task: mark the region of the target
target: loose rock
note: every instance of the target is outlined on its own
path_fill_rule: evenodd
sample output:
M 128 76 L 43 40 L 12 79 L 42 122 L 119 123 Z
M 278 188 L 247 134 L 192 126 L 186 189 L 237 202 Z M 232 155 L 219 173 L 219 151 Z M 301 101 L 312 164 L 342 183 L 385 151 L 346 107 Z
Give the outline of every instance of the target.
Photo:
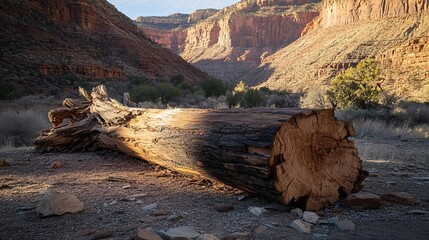
M 155 209 L 153 213 L 151 214 L 154 216 L 163 216 L 168 215 L 170 211 L 165 209 Z
M 248 210 L 253 214 L 257 216 L 261 216 L 269 212 L 264 208 L 258 207 L 249 207 Z
M 334 224 L 337 226 L 339 230 L 344 231 L 351 231 L 355 230 L 355 224 L 352 222 L 348 220 L 344 220 L 340 221 Z
M 423 210 L 411 210 L 406 213 L 410 214 L 429 214 L 429 211 Z
M 74 239 L 75 238 L 79 238 L 90 235 L 91 234 L 96 232 L 96 229 L 90 228 L 85 228 L 87 229 L 83 229 L 79 230 L 73 234 Z
M 123 189 L 130 189 L 131 187 L 131 185 L 126 185 L 121 188 Z
M 156 203 L 152 203 L 154 204 L 145 205 L 147 206 L 142 207 L 142 210 L 146 211 L 150 211 L 155 210 L 158 206 L 158 204 Z
M 137 228 L 137 233 L 135 239 L 136 240 L 162 240 L 162 238 L 157 234 L 144 228 L 139 228 L 138 230 Z
M 268 231 L 268 227 L 265 225 L 259 225 L 258 228 L 257 228 L 253 231 L 257 234 L 259 234 L 266 231 L 267 229 Z
M 378 208 L 382 205 L 382 201 L 379 196 L 369 193 L 354 193 L 356 194 L 351 194 L 347 197 L 345 202 L 346 206 L 351 207 L 360 207 L 374 209 Z
M 303 214 L 303 220 L 306 222 L 310 223 L 315 224 L 319 218 L 319 217 L 316 213 L 307 211 L 306 210 Z
M 195 228 L 192 226 L 182 226 L 184 227 L 180 227 L 169 229 L 165 234 L 166 238 L 172 240 L 183 240 L 192 239 L 196 238 L 201 235 L 200 233 L 196 232 Z
M 214 210 L 216 210 L 218 212 L 227 212 L 233 210 L 233 206 L 228 204 L 218 204 L 220 205 L 216 205 L 214 208 Z
M 250 239 L 252 238 L 252 234 L 249 232 L 233 232 L 224 237 L 224 240 L 245 240 Z
M 64 165 L 62 162 L 58 161 L 54 161 L 51 166 L 51 168 L 55 169 L 59 169 L 65 166 Z
M 10 166 L 9 162 L 7 162 L 7 161 L 2 159 L 1 161 L 0 159 L 0 167 L 3 167 Z
M 390 202 L 398 203 L 406 205 L 413 206 L 416 202 L 416 198 L 412 195 L 408 193 L 404 192 L 392 192 L 394 193 L 390 193 L 383 195 L 382 196 L 382 200 Z
M 300 208 L 296 208 L 292 210 L 291 211 L 292 216 L 299 218 L 301 218 L 303 216 L 303 212 Z
M 79 200 L 76 196 L 68 193 L 51 193 L 44 196 L 38 204 L 36 208 L 36 212 L 44 216 L 57 215 L 62 215 L 66 213 L 76 213 L 84 210 L 84 203 Z
M 203 234 L 196 238 L 196 240 L 220 240 L 217 236 L 210 234 Z
M 91 239 L 92 240 L 96 240 L 109 237 L 113 235 L 113 231 L 107 230 L 105 231 L 99 231 L 95 232 Z
M 328 218 L 327 221 L 327 222 L 331 224 L 335 224 L 339 222 L 340 221 L 338 217 L 330 217 L 332 218 Z
M 311 232 L 311 228 L 310 225 L 305 223 L 304 221 L 300 220 L 294 220 L 289 226 L 293 228 L 302 233 L 309 233 Z

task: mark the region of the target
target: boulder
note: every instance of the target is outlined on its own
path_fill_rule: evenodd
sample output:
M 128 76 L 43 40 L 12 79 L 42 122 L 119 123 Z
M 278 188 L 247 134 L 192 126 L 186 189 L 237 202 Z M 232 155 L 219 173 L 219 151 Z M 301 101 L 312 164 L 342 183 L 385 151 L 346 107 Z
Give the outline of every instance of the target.
M 389 202 L 398 203 L 406 205 L 413 206 L 416 202 L 416 198 L 412 195 L 408 193 L 404 192 L 392 192 L 394 193 L 390 193 L 382 195 L 382 200 Z
M 353 193 L 355 194 L 351 194 L 347 197 L 345 202 L 346 206 L 351 207 L 356 207 L 354 206 L 372 209 L 380 208 L 383 203 L 379 196 L 371 193 Z
M 76 213 L 84 210 L 84 203 L 78 199 L 75 195 L 67 193 L 50 193 L 45 195 L 38 204 L 36 208 L 36 212 L 44 216 L 57 215 L 62 215 L 66 213 Z
M 139 228 L 138 230 L 137 228 L 137 233 L 135 238 L 133 239 L 136 240 L 162 240 L 162 238 L 157 234 L 144 228 Z

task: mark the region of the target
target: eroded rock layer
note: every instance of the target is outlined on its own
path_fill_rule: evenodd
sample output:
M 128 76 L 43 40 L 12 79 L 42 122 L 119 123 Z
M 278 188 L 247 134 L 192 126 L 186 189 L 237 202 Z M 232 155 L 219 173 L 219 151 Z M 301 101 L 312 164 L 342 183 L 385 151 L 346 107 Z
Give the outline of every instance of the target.
M 245 0 L 221 10 L 212 16 L 191 25 L 181 25 L 169 30 L 167 24 L 158 24 L 157 26 L 148 24 L 142 26 L 143 31 L 156 42 L 180 55 L 187 61 L 214 76 L 234 83 L 239 81 L 243 75 L 260 64 L 264 58 L 299 38 L 303 29 L 310 22 L 319 14 L 320 6 L 320 0 Z
M 289 89 L 295 91 L 303 91 L 320 84 L 325 85 L 340 71 L 356 64 L 366 57 L 374 57 L 381 62 L 386 80 L 383 84 L 385 89 L 401 96 L 418 100 L 424 98 L 422 89 L 428 84 L 429 62 L 427 41 L 429 34 L 429 13 L 427 0 L 390 1 L 378 0 L 324 0 L 320 16 L 307 26 L 305 35 L 292 44 L 280 50 L 266 59 L 259 69 L 248 74 L 245 78 L 256 84 L 277 89 Z
M 0 67 L 3 84 L 13 85 L 17 94 L 46 93 L 54 92 L 59 93 L 68 87 L 76 79 L 98 79 L 102 81 L 109 79 L 118 79 L 118 85 L 121 81 L 126 85 L 125 78 L 132 76 L 144 76 L 158 80 L 167 80 L 178 73 L 183 74 L 188 81 L 197 81 L 208 77 L 204 73 L 192 66 L 176 55 L 152 42 L 134 25 L 132 21 L 106 1 L 76 0 L 2 0 L 0 6 L 1 22 Z

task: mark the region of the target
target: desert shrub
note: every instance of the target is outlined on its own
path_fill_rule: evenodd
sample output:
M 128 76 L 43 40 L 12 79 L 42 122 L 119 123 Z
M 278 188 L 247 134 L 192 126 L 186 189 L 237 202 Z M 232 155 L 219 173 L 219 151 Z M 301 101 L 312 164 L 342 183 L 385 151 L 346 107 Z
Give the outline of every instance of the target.
M 179 89 L 175 87 L 165 83 L 163 83 L 155 85 L 155 87 L 159 93 L 162 103 L 166 104 L 167 103 L 174 98 L 180 97 L 181 93 Z
M 178 75 L 175 75 L 170 79 L 174 86 L 179 86 L 180 84 L 184 83 L 185 78 L 184 75 L 180 74 L 176 74 Z
M 25 146 L 31 146 L 34 139 L 37 135 L 37 133 L 50 127 L 50 125 L 47 119 L 47 115 L 37 111 L 33 110 L 18 110 L 8 109 L 0 113 L 0 141 L 0 145 L 12 145 L 16 147 Z
M 222 95 L 225 95 L 227 89 L 223 81 L 216 79 L 209 79 L 201 81 L 199 85 L 205 93 L 205 96 L 208 97 L 218 97 Z
M 382 80 L 379 67 L 378 69 L 376 62 L 372 59 L 368 58 L 361 61 L 356 67 L 357 68 L 351 67 L 344 72 L 339 74 L 331 81 L 331 85 L 327 93 L 328 98 L 334 107 L 342 108 L 369 109 L 378 106 L 380 94 L 382 90 L 380 84 Z
M 160 97 L 160 93 L 158 91 L 154 86 L 150 85 L 141 84 L 131 89 L 130 94 L 131 99 L 136 102 L 155 101 Z
M 322 109 L 327 108 L 331 108 L 332 106 L 327 98 L 326 94 L 326 90 L 321 86 L 317 86 L 308 90 L 305 95 L 302 99 L 301 104 L 302 107 L 311 108 L 317 108 Z
M 148 84 L 149 82 L 149 81 L 146 77 L 140 76 L 133 76 L 129 78 L 129 87 L 131 87 L 133 85 L 137 86 L 143 84 Z
M 260 107 L 264 105 L 264 99 L 256 89 L 248 89 L 243 95 L 242 102 L 242 106 L 245 107 L 251 108 L 254 107 Z

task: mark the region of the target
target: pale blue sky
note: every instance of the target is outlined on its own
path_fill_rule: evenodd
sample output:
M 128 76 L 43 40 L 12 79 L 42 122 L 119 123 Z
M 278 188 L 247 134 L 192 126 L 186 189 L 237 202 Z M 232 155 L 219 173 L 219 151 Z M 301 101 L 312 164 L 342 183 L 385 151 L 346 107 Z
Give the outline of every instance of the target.
M 120 11 L 129 17 L 134 20 L 139 16 L 166 16 L 175 13 L 190 13 L 197 9 L 202 9 L 209 8 L 220 9 L 226 6 L 231 5 L 240 1 L 241 0 L 107 0 L 112 4 Z

